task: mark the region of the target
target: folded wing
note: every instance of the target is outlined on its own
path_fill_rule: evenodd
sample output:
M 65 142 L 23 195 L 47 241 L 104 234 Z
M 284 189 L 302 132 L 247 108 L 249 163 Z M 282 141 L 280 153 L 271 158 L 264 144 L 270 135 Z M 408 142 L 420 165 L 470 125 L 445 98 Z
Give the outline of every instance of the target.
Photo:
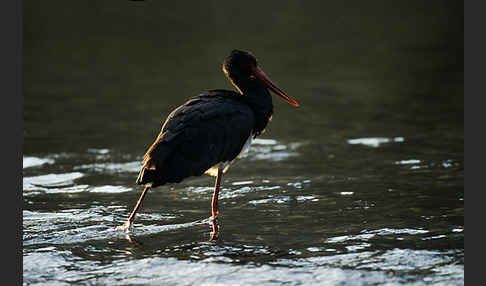
M 212 93 L 201 95 L 190 100 L 172 112 L 165 122 L 159 135 L 144 156 L 143 165 L 136 182 L 141 185 L 150 184 L 154 187 L 169 183 L 177 183 L 190 176 L 199 176 L 218 163 L 232 161 L 238 156 L 251 134 L 255 120 L 252 110 L 238 98 L 242 95 L 230 92 L 216 94 Z

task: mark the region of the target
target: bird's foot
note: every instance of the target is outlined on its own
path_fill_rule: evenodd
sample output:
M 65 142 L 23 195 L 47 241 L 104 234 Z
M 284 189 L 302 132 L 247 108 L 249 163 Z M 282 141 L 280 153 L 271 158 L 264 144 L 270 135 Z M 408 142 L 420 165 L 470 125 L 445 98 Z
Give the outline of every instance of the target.
M 132 222 L 128 220 L 125 223 L 117 227 L 116 226 L 116 231 L 120 231 L 128 233 L 131 232 L 131 231 L 133 227 L 133 222 Z

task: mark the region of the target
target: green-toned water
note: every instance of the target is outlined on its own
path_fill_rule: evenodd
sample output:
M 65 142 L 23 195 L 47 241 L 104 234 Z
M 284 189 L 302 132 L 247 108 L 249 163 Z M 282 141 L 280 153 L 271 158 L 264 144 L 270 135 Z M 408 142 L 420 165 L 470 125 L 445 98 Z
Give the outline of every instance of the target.
M 177 2 L 149 1 L 44 2 L 24 1 L 24 59 L 23 284 L 56 285 L 301 285 L 464 284 L 464 202 L 463 3 L 451 1 L 375 2 L 346 1 L 337 3 L 313 2 Z M 203 176 L 151 190 L 138 215 L 133 233 L 128 237 L 112 229 L 125 221 L 139 196 L 140 188 L 134 184 L 143 154 L 156 137 L 166 116 L 175 108 L 204 89 L 233 88 L 221 72 L 221 62 L 233 48 L 252 50 L 266 74 L 302 106 L 297 109 L 274 97 L 274 115 L 264 135 L 252 145 L 248 157 L 237 161 L 223 178 L 220 206 L 221 240 L 209 243 L 209 220 L 213 178 Z

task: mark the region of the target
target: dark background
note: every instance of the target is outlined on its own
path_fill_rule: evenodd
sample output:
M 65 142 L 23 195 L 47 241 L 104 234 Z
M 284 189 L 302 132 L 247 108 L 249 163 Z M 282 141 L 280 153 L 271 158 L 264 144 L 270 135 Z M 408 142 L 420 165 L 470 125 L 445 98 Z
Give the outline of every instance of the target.
M 297 113 L 276 99 L 276 116 L 272 126 L 275 136 L 313 137 L 321 128 L 348 129 L 365 129 L 355 125 L 373 121 L 383 121 L 374 128 L 376 133 L 392 133 L 393 126 L 405 120 L 417 120 L 417 128 L 428 128 L 430 132 L 448 132 L 448 128 L 463 129 L 463 37 L 464 21 L 462 1 L 345 1 L 335 2 L 314 1 L 296 2 L 251 1 L 230 3 L 218 1 L 191 2 L 165 1 L 77 1 L 67 3 L 63 1 L 25 1 L 24 6 L 24 153 L 78 150 L 87 146 L 120 148 L 125 150 L 144 149 L 157 134 L 159 126 L 171 110 L 202 90 L 214 88 L 232 88 L 221 72 L 221 61 L 235 48 L 250 50 L 256 55 L 267 74 L 303 106 Z M 419 120 L 432 114 L 438 119 L 432 125 Z M 382 112 L 395 109 L 404 116 L 391 117 Z

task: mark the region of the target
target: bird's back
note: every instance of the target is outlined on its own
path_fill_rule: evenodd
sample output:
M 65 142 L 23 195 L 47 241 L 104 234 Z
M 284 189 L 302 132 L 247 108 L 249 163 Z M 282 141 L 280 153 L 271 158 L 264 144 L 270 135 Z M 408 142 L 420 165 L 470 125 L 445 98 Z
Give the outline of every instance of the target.
M 150 184 L 154 187 L 169 183 L 177 183 L 190 176 L 200 176 L 208 169 L 221 162 L 231 161 L 237 157 L 251 133 L 255 123 L 255 117 L 253 111 L 245 102 L 242 95 L 235 92 L 222 90 L 213 90 L 192 98 L 172 112 L 166 120 L 159 135 L 144 156 L 143 165 L 136 182 L 141 185 Z

